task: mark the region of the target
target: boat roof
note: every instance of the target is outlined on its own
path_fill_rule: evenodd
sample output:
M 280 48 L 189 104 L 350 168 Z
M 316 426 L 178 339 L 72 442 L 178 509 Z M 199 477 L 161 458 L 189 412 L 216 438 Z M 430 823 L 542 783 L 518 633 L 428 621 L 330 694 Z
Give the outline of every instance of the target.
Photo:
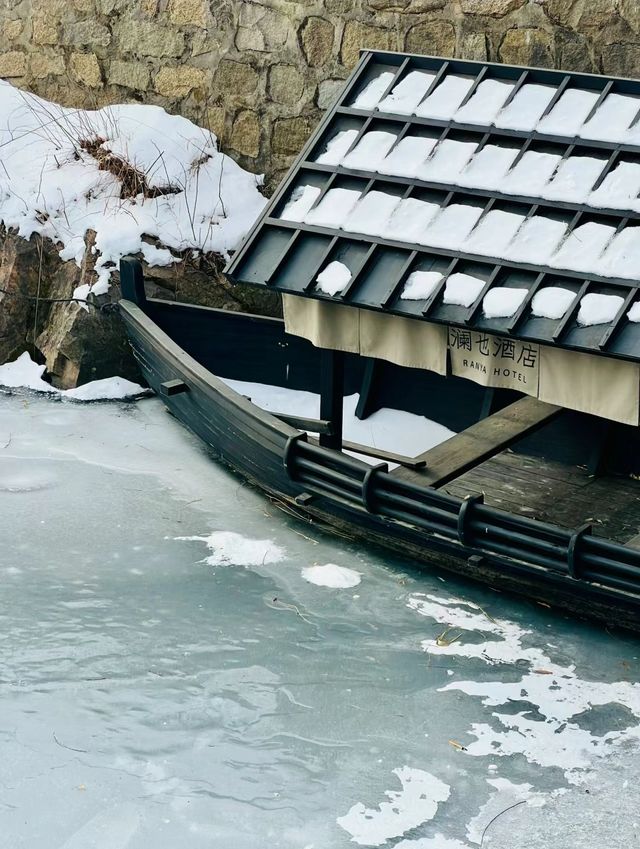
M 640 353 L 640 82 L 619 78 L 366 50 L 334 106 L 329 110 L 226 270 L 232 280 L 290 294 L 575 350 L 638 361 Z

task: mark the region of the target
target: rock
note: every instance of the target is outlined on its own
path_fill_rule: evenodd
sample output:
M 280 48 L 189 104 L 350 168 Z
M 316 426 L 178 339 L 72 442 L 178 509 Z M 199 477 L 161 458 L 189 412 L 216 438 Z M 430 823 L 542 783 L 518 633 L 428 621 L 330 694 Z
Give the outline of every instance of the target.
M 259 78 L 257 73 L 251 65 L 237 61 L 224 59 L 220 62 L 214 78 L 214 88 L 226 97 L 235 98 L 253 94 L 258 85 Z
M 53 45 L 57 44 L 59 40 L 58 25 L 56 20 L 50 16 L 39 15 L 34 16 L 32 23 L 32 40 L 34 44 L 41 45 Z
M 596 68 L 588 43 L 584 37 L 566 30 L 559 32 L 556 38 L 556 44 L 558 60 L 558 67 L 567 70 L 583 72 L 594 72 Z
M 201 69 L 186 65 L 163 67 L 156 75 L 154 81 L 155 90 L 160 94 L 172 100 L 184 99 L 193 89 L 204 89 L 207 79 L 207 72 Z
M 275 102 L 292 105 L 298 102 L 302 95 L 304 88 L 304 79 L 301 73 L 292 65 L 280 64 L 282 65 L 272 65 L 269 70 L 267 91 L 270 97 Z
M 298 154 L 310 135 L 315 125 L 315 121 L 305 116 L 294 117 L 277 119 L 274 123 L 272 135 L 272 150 L 274 154 L 288 156 Z
M 553 67 L 554 61 L 552 39 L 544 30 L 532 28 L 514 28 L 507 31 L 500 45 L 498 53 L 501 61 L 508 64 Z
M 76 23 L 70 26 L 65 28 L 65 42 L 69 44 L 94 47 L 105 47 L 111 42 L 111 33 L 107 28 L 93 20 L 84 20 Z
M 619 44 L 608 44 L 602 55 L 602 68 L 604 73 L 608 75 L 612 75 L 638 77 L 640 74 L 640 45 L 635 43 L 631 44 L 618 43 Z
M 148 89 L 150 74 L 149 69 L 139 62 L 130 62 L 118 60 L 112 60 L 109 66 L 107 77 L 108 83 L 142 91 L 146 91 Z
M 462 13 L 468 15 L 484 15 L 494 17 L 502 17 L 513 11 L 522 7 L 528 0 L 460 0 L 460 5 Z
M 260 149 L 260 122 L 257 114 L 250 110 L 242 110 L 236 117 L 233 123 L 228 143 L 229 147 L 239 153 L 250 157 L 255 158 L 259 155 Z
M 446 6 L 447 0 L 367 0 L 367 7 L 374 11 L 396 11 L 410 13 L 421 13 L 435 11 L 442 9 Z
M 7 20 L 2 23 L 2 37 L 5 39 L 10 41 L 18 38 L 22 32 L 23 26 L 22 21 L 18 19 L 14 20 Z
M 392 50 L 397 49 L 398 43 L 397 36 L 394 31 L 356 21 L 348 21 L 345 27 L 340 52 L 342 64 L 348 68 L 352 68 L 358 61 L 361 49 L 384 50 Z
M 333 23 L 323 18 L 312 16 L 305 20 L 300 30 L 300 42 L 302 50 L 308 64 L 313 67 L 321 67 L 327 62 L 332 53 L 335 34 Z
M 120 19 L 113 27 L 113 33 L 118 45 L 120 55 L 145 56 L 156 58 L 178 57 L 185 51 L 185 39 L 183 34 L 174 27 L 170 28 L 150 21 L 139 21 L 127 19 Z
M 171 0 L 169 8 L 169 16 L 171 21 L 179 26 L 190 26 L 206 28 L 209 20 L 209 10 L 207 0 Z
M 460 42 L 459 54 L 461 58 L 474 61 L 486 61 L 488 57 L 487 37 L 485 33 L 467 33 L 462 36 Z
M 91 53 L 72 53 L 70 59 L 70 67 L 73 78 L 82 85 L 92 88 L 96 88 L 102 86 L 102 79 L 100 67 L 98 60 L 95 54 Z
M 456 40 L 456 34 L 454 26 L 446 21 L 434 20 L 414 25 L 408 31 L 405 38 L 405 50 L 408 52 L 440 56 L 455 56 Z
M 222 106 L 207 107 L 205 124 L 206 128 L 215 134 L 218 140 L 219 144 L 224 144 L 226 135 L 226 109 Z
M 323 81 L 319 84 L 316 99 L 317 106 L 321 109 L 325 110 L 332 106 L 337 99 L 345 84 L 345 80 L 339 79 L 329 79 Z
M 267 49 L 265 39 L 263 33 L 257 28 L 239 27 L 236 33 L 235 40 L 235 46 L 239 52 L 250 50 L 263 52 Z
M 42 54 L 33 54 L 30 58 L 30 71 L 32 76 L 37 79 L 41 79 L 51 75 L 61 75 L 65 73 L 64 57 L 58 55 L 50 56 Z
M 26 54 L 18 51 L 12 51 L 0 54 L 0 78 L 15 78 L 24 76 L 27 67 Z

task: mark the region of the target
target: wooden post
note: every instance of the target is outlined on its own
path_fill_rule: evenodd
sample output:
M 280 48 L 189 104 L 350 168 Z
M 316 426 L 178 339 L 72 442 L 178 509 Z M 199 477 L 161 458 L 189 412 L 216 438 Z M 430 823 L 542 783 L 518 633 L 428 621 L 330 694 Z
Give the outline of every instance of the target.
M 362 421 L 378 409 L 375 396 L 380 375 L 380 369 L 381 363 L 374 358 L 369 358 L 366 363 L 358 402 L 355 413 L 356 418 Z
M 343 398 L 344 376 L 344 352 L 327 349 L 321 349 L 321 394 L 320 419 L 329 421 L 331 425 L 331 433 L 319 435 L 320 444 L 325 447 L 338 449 L 342 447 Z

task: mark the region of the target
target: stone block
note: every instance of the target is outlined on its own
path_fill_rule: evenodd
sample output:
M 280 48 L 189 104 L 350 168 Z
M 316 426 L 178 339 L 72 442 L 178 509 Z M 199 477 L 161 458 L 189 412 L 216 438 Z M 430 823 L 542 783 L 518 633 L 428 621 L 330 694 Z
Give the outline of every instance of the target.
M 487 35 L 483 32 L 481 33 L 468 33 L 461 36 L 460 43 L 459 54 L 461 58 L 474 61 L 486 61 L 488 58 Z
M 0 54 L 0 78 L 15 78 L 24 76 L 27 68 L 26 54 L 18 51 L 11 51 Z
M 322 67 L 328 60 L 332 53 L 335 35 L 334 27 L 331 22 L 321 17 L 311 16 L 304 21 L 299 32 L 300 44 L 307 63 L 313 67 Z
M 91 53 L 72 53 L 70 59 L 70 68 L 73 78 L 82 85 L 92 88 L 99 88 L 102 84 L 102 79 L 100 67 L 98 60 L 95 54 Z
M 209 21 L 209 9 L 207 0 L 171 0 L 169 7 L 169 16 L 171 21 L 179 26 L 192 26 L 202 28 L 206 28 Z
M 226 135 L 226 109 L 222 106 L 207 107 L 205 121 L 205 127 L 215 134 L 220 144 L 224 143 Z
M 411 14 L 430 12 L 440 10 L 446 6 L 447 0 L 367 0 L 366 6 L 373 11 L 405 12 Z
M 567 30 L 560 30 L 556 37 L 557 65 L 562 69 L 589 73 L 595 71 L 596 67 L 587 40 L 582 36 Z
M 6 20 L 2 23 L 1 30 L 2 36 L 5 40 L 12 41 L 19 37 L 23 29 L 23 24 L 21 20 L 17 19 L 15 20 Z
M 107 75 L 107 80 L 109 84 L 121 86 L 140 91 L 147 91 L 149 84 L 150 72 L 146 66 L 138 62 L 130 62 L 114 59 L 110 63 Z
M 96 47 L 104 47 L 108 46 L 111 40 L 111 34 L 108 28 L 91 19 L 77 22 L 65 28 L 65 42 L 74 45 Z
M 279 64 L 270 66 L 268 78 L 268 95 L 274 102 L 292 105 L 298 102 L 302 95 L 304 90 L 304 78 L 294 65 Z
M 253 94 L 258 86 L 259 76 L 252 66 L 246 63 L 227 59 L 222 59 L 215 74 L 214 83 L 216 92 L 225 96 L 236 97 L 243 97 Z
M 554 61 L 554 49 L 552 37 L 543 30 L 534 28 L 514 28 L 507 31 L 500 45 L 498 53 L 501 61 L 508 64 L 553 67 Z
M 524 6 L 527 0 L 460 0 L 460 7 L 463 14 L 470 15 L 483 15 L 497 18 L 502 17 L 513 11 Z
M 277 155 L 297 155 L 305 144 L 313 129 L 315 122 L 305 115 L 278 119 L 274 123 L 272 135 L 272 152 Z
M 316 97 L 316 103 L 319 108 L 324 110 L 330 108 L 337 99 L 344 86 L 345 81 L 341 79 L 330 79 L 320 82 Z
M 254 112 L 250 110 L 242 110 L 236 117 L 233 123 L 228 143 L 228 146 L 233 150 L 243 155 L 254 158 L 259 155 L 260 147 L 260 121 L 258 115 Z
M 440 56 L 454 56 L 456 48 L 456 32 L 454 27 L 450 22 L 439 20 L 434 20 L 416 24 L 408 30 L 405 39 L 405 49 L 409 52 Z
M 51 75 L 61 75 L 65 73 L 65 68 L 64 59 L 62 55 L 47 56 L 42 54 L 33 54 L 30 58 L 30 71 L 32 76 L 37 79 L 42 79 Z
M 345 27 L 342 40 L 340 54 L 342 63 L 346 68 L 351 68 L 357 63 L 361 49 L 395 50 L 398 46 L 397 36 L 394 31 L 356 21 L 348 21 Z
M 263 33 L 256 27 L 239 27 L 235 36 L 235 45 L 238 51 L 253 51 L 264 52 L 267 48 Z
M 165 58 L 178 57 L 185 51 L 185 35 L 174 27 L 170 28 L 151 21 L 141 21 L 122 19 L 114 27 L 114 33 L 121 55 L 144 56 L 155 58 Z
M 154 81 L 155 90 L 160 94 L 172 100 L 182 99 L 188 95 L 192 90 L 202 88 L 206 85 L 207 74 L 204 70 L 190 66 L 183 65 L 171 67 L 163 67 L 157 74 Z
M 607 45 L 602 52 L 602 69 L 605 74 L 611 75 L 637 77 L 640 76 L 640 45 L 636 43 L 619 43 Z
M 32 21 L 32 42 L 38 45 L 52 45 L 57 44 L 59 40 L 58 25 L 55 19 L 48 16 L 40 15 L 35 15 Z
M 94 0 L 73 0 L 73 5 L 76 10 L 82 13 L 88 14 L 89 13 L 94 12 L 95 8 Z

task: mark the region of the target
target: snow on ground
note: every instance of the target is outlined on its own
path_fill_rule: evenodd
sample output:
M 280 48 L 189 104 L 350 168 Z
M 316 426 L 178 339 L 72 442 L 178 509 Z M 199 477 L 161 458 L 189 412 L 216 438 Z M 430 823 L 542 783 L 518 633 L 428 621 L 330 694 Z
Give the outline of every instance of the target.
M 389 801 L 383 801 L 377 809 L 369 809 L 362 803 L 357 803 L 343 816 L 337 818 L 337 823 L 351 835 L 352 841 L 360 845 L 371 846 L 379 846 L 392 838 L 399 837 L 435 817 L 440 802 L 446 802 L 450 794 L 449 786 L 433 775 L 425 771 L 405 766 L 392 770 L 402 784 L 402 789 L 398 791 L 384 791 Z
M 315 565 L 303 568 L 301 574 L 304 580 L 317 586 L 338 589 L 344 589 L 353 588 L 360 584 L 361 580 L 361 574 L 355 570 L 335 564 L 328 563 L 323 565 Z
M 116 400 L 139 396 L 149 391 L 135 383 L 120 377 L 113 377 L 92 381 L 76 388 L 67 390 L 58 389 L 42 379 L 46 366 L 35 363 L 26 351 L 14 361 L 0 366 L 0 387 L 29 389 L 38 392 L 42 392 L 77 401 Z
M 286 555 L 284 549 L 268 539 L 254 539 L 248 538 L 238 533 L 227 531 L 216 531 L 206 536 L 177 537 L 175 540 L 204 542 L 212 553 L 202 561 L 212 566 L 225 566 L 230 565 L 250 567 L 277 563 L 283 560 Z
M 65 108 L 49 102 L 0 80 L 0 147 L 3 153 L 0 174 L 0 221 L 27 239 L 36 232 L 62 246 L 61 259 L 80 263 L 85 251 L 85 233 L 95 229 L 98 279 L 92 290 L 96 295 L 108 289 L 110 275 L 122 255 L 143 251 L 143 236 L 157 238 L 169 251 L 180 252 L 191 249 L 227 255 L 236 248 L 267 202 L 258 190 L 262 178 L 241 169 L 232 159 L 218 151 L 216 135 L 178 115 L 170 115 L 159 106 L 131 104 L 110 106 L 94 111 Z M 98 158 L 110 154 L 141 171 L 150 190 L 170 187 L 172 193 L 121 198 L 122 183 L 110 170 L 100 170 Z M 167 264 L 173 258 L 169 252 L 146 252 L 151 263 Z

